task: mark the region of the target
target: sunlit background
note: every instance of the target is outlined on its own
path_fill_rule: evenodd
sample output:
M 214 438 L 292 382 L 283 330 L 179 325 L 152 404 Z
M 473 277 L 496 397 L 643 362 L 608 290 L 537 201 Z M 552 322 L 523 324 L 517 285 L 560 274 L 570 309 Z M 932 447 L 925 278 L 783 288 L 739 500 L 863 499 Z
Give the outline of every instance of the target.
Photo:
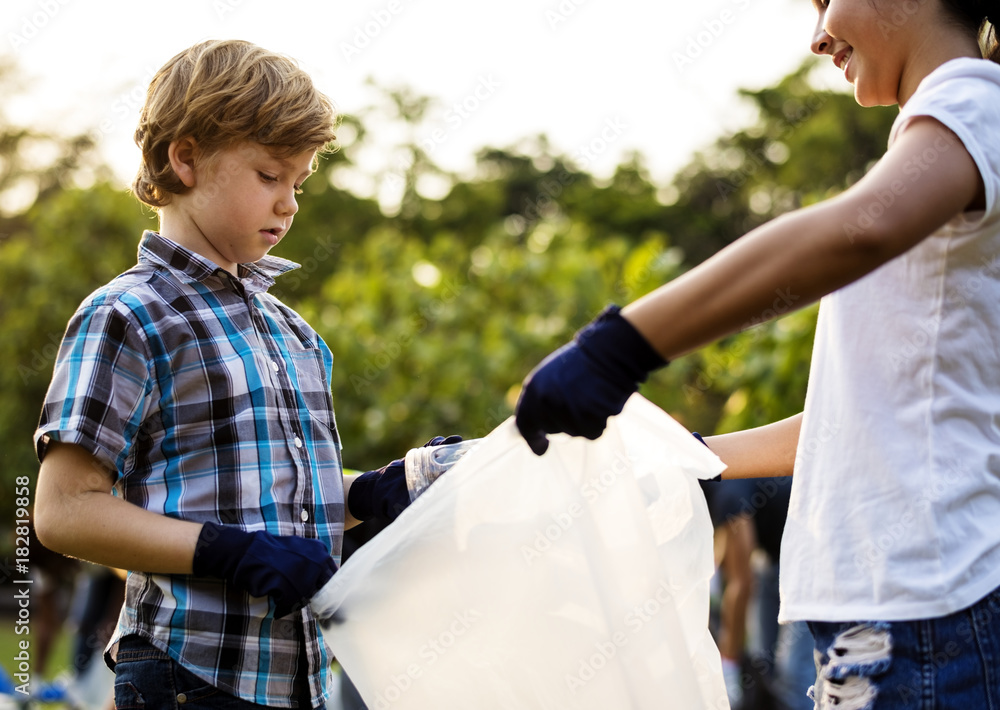
M 131 138 L 150 78 L 163 63 L 188 46 L 209 38 L 243 38 L 297 59 L 343 114 L 339 150 L 305 186 L 292 234 L 273 250 L 303 266 L 279 279 L 271 291 L 313 325 L 335 355 L 331 389 L 346 467 L 374 469 L 437 434 L 485 435 L 512 414 L 524 374 L 611 302 L 626 304 L 679 275 L 777 215 L 833 196 L 858 179 L 884 151 L 896 108 L 860 109 L 832 61 L 806 62 L 816 17 L 809 0 L 504 0 L 345 0 L 278 3 L 261 0 L 0 0 L 0 509 L 0 562 L 14 559 L 14 481 L 34 482 L 39 468 L 31 439 L 67 321 L 86 295 L 134 264 L 138 238 L 157 221 L 126 192 L 140 158 Z M 817 311 L 813 305 L 702 348 L 652 375 L 641 392 L 687 428 L 709 434 L 758 426 L 802 411 Z M 0 661 L 3 670 L 15 654 L 9 569 L 0 566 Z M 40 653 L 33 658 L 38 678 L 51 679 L 67 667 L 71 623 L 45 666 Z M 780 292 L 766 319 L 803 305 L 791 291 Z M 35 607 L 69 611 L 67 594 Z M 752 654 L 772 653 L 758 632 L 751 635 Z M 41 545 L 32 548 L 32 565 L 43 566 Z M 774 707 L 764 700 L 743 710 Z M 71 581 L 73 570 L 51 573 Z
M 138 157 L 131 138 L 144 90 L 152 73 L 179 50 L 207 38 L 243 38 L 296 58 L 344 113 L 355 113 L 374 99 L 370 80 L 383 87 L 408 87 L 441 102 L 423 136 L 436 163 L 455 171 L 469 170 L 475 149 L 484 145 L 505 146 L 525 137 L 545 133 L 556 151 L 583 159 L 590 173 L 608 175 L 629 150 L 645 154 L 653 177 L 662 182 L 711 139 L 748 121 L 749 107 L 734 99 L 737 88 L 761 88 L 790 72 L 806 55 L 816 15 L 809 0 L 709 0 L 657 3 L 640 0 L 508 0 L 504 2 L 470 2 L 459 0 L 314 0 L 283 4 L 258 0 L 179 0 L 169 3 L 139 3 L 128 0 L 4 0 L 1 37 L 4 50 L 17 60 L 27 91 L 3 109 L 12 120 L 59 132 L 97 131 L 101 151 L 123 181 L 131 176 Z M 377 114 L 369 119 L 373 149 L 354 158 L 373 172 L 391 160 L 392 135 L 380 136 Z M 833 85 L 844 83 L 831 63 L 821 75 Z M 375 189 L 360 176 L 350 188 L 361 193 Z

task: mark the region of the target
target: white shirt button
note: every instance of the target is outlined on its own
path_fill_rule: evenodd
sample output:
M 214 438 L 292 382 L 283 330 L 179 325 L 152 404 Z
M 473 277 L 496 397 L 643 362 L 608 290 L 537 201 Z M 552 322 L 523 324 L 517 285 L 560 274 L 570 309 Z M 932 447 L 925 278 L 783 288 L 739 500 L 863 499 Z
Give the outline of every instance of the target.
M 302 440 L 297 436 L 294 439 L 294 444 L 296 448 L 302 448 L 303 444 Z
M 302 522 L 307 522 L 309 518 L 309 514 L 307 510 L 303 509 L 300 514 L 300 518 Z
M 276 362 L 272 360 L 271 363 L 272 368 L 276 373 L 279 372 L 279 366 Z

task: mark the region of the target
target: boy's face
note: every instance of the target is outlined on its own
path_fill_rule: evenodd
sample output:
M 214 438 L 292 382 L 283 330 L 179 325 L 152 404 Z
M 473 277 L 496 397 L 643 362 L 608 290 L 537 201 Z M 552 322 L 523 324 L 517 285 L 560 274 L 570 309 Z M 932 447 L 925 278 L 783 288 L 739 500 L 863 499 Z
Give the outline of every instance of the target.
M 194 185 L 165 208 L 161 225 L 163 235 L 209 259 L 236 275 L 236 264 L 258 261 L 287 234 L 298 207 L 295 197 L 304 181 L 312 172 L 315 150 L 307 150 L 287 158 L 276 158 L 266 147 L 254 142 L 245 142 L 218 152 L 194 164 Z

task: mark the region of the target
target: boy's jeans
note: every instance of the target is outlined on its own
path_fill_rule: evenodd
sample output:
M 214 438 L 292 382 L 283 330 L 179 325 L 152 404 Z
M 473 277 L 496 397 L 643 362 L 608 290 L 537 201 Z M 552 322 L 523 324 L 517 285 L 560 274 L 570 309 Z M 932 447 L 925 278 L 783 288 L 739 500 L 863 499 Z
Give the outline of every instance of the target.
M 266 710 L 265 706 L 240 699 L 210 685 L 182 667 L 167 655 L 138 636 L 126 636 L 120 640 L 115 671 L 115 710 L 201 710 L 205 709 L 240 710 Z
M 818 710 L 980 710 L 1000 710 L 1000 588 L 972 606 L 946 617 L 899 622 L 842 623 L 810 622 L 809 626 L 815 638 L 815 658 L 818 678 L 812 692 Z

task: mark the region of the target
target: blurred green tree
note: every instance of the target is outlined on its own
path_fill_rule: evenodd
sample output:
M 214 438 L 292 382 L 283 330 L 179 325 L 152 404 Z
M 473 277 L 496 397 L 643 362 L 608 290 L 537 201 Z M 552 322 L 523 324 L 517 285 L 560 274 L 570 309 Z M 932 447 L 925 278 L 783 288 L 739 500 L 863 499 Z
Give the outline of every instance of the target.
M 303 265 L 279 281 L 274 291 L 315 326 L 334 350 L 334 397 L 347 465 L 361 469 L 377 466 L 437 433 L 482 436 L 510 414 L 524 374 L 611 301 L 627 303 L 692 267 L 750 229 L 783 211 L 823 199 L 856 180 L 883 151 L 894 110 L 860 110 L 849 95 L 813 89 L 808 63 L 772 88 L 741 94 L 758 109 L 758 120 L 706 148 L 666 186 L 652 183 L 640 154 L 628 156 L 609 179 L 598 180 L 539 136 L 502 148 L 483 148 L 470 175 L 451 175 L 437 166 L 425 137 L 434 127 L 435 103 L 404 89 L 391 89 L 372 111 L 343 117 L 341 150 L 323 161 L 320 174 L 307 182 L 293 232 L 275 252 Z M 156 222 L 92 159 L 86 138 L 42 137 L 12 125 L 0 115 L 0 211 L 0 264 L 7 283 L 1 304 L 0 437 L 4 480 L 38 470 L 30 442 L 61 334 L 76 305 L 91 291 L 133 264 L 140 231 Z M 687 426 L 707 433 L 761 424 L 800 410 L 803 402 L 816 307 L 750 329 L 681 359 L 655 375 L 642 391 Z M 382 173 L 363 176 L 358 157 L 372 146 L 371 125 L 395 124 L 402 139 Z M 27 200 L 3 202 L 6 189 L 32 181 Z M 60 147 L 44 161 L 30 144 L 41 139 Z M 795 294 L 776 294 L 777 310 L 800 307 Z M 363 194 L 351 187 L 360 180 L 374 187 Z M 0 514 L 11 503 L 0 498 Z

